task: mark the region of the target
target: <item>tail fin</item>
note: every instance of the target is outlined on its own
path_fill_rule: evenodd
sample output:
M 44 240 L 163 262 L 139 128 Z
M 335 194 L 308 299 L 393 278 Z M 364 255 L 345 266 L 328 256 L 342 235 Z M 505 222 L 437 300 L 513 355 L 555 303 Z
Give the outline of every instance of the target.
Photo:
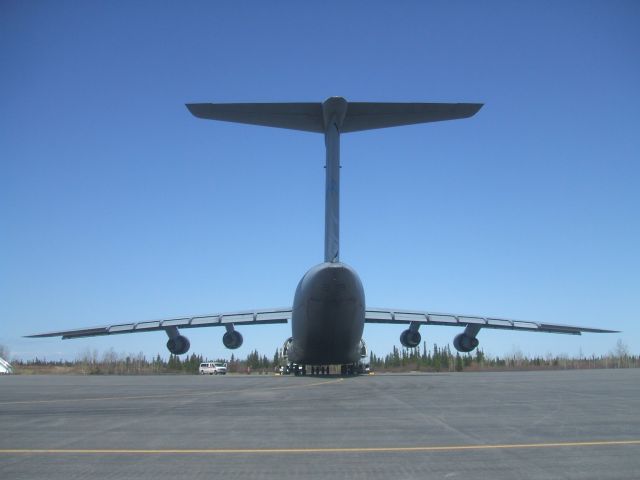
M 187 108 L 195 116 L 201 118 L 322 133 L 325 135 L 326 158 L 325 213 L 325 262 L 339 262 L 339 202 L 340 180 L 340 134 L 364 130 L 465 118 L 472 116 L 481 108 L 483 104 L 457 103 L 382 103 L 360 102 L 349 103 L 342 97 L 331 97 L 322 103 L 277 103 L 187 104 Z
M 306 131 L 321 133 L 325 133 L 325 126 L 322 103 L 235 103 L 223 104 L 200 103 L 186 105 L 194 116 L 201 118 Z M 463 103 L 388 103 L 366 102 L 348 102 L 345 117 L 339 129 L 340 133 L 439 121 L 467 118 L 472 116 L 481 108 L 483 104 Z

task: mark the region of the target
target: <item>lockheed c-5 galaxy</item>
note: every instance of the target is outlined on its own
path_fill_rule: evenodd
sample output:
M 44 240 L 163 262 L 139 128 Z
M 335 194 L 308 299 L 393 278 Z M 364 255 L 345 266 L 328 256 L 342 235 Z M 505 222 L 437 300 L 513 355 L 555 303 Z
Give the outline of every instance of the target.
M 29 337 L 49 337 L 60 336 L 64 339 L 163 330 L 168 336 L 167 349 L 174 354 L 184 354 L 189 350 L 190 341 L 180 333 L 180 329 L 221 326 L 226 330 L 222 339 L 225 348 L 236 349 L 242 345 L 243 338 L 236 326 L 291 322 L 292 335 L 285 344 L 288 360 L 295 372 L 305 374 L 307 365 L 311 367 L 311 373 L 327 373 L 329 365 L 340 365 L 342 374 L 356 373 L 363 346 L 362 336 L 365 323 L 383 323 L 409 326 L 399 335 L 403 347 L 416 348 L 421 342 L 420 325 L 445 325 L 465 328 L 453 340 L 454 347 L 461 352 L 471 352 L 479 345 L 477 335 L 482 328 L 502 329 L 579 335 L 583 332 L 603 333 L 615 331 L 556 324 L 514 320 L 472 315 L 447 314 L 422 311 L 366 307 L 363 284 L 354 269 L 339 260 L 340 133 L 472 117 L 483 104 L 463 103 L 386 103 L 348 102 L 342 97 L 332 97 L 321 103 L 273 103 L 187 104 L 188 111 L 200 118 L 299 130 L 324 134 L 326 150 L 326 167 L 324 262 L 305 272 L 295 291 L 292 308 L 264 309 L 132 323 L 119 323 L 111 325 L 38 334 Z

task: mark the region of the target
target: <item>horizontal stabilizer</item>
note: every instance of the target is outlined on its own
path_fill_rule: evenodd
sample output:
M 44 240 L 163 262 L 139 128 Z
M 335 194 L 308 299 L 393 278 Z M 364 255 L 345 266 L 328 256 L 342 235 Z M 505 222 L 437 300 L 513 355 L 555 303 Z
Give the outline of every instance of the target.
M 340 129 L 341 133 L 365 130 L 432 122 L 467 118 L 472 116 L 480 110 L 483 104 L 461 103 L 387 103 L 356 102 L 348 104 L 346 117 Z
M 483 104 L 469 103 L 405 103 L 347 102 L 346 114 L 342 123 L 338 129 L 342 133 L 447 120 L 467 118 L 472 116 L 481 108 Z M 223 104 L 200 103 L 186 105 L 194 116 L 201 118 L 322 133 L 325 132 L 322 103 L 235 103 Z
M 323 133 L 324 129 L 322 107 L 321 103 L 233 103 L 225 104 L 200 103 L 196 104 L 187 104 L 187 108 L 195 116 L 200 118 L 282 128 Z

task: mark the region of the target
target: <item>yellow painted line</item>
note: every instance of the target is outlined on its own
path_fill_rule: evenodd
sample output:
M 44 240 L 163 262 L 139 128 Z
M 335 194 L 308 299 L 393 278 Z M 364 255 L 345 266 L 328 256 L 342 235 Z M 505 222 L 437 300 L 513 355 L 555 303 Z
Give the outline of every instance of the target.
M 93 401 L 127 400 L 146 399 L 182 398 L 187 397 L 217 395 L 245 393 L 254 393 L 277 390 L 295 389 L 311 387 L 342 382 L 344 378 L 335 379 L 311 383 L 251 389 L 243 389 L 189 393 L 161 394 L 153 395 L 118 396 L 79 398 L 57 399 L 11 401 L 0 402 L 0 405 L 37 404 L 56 403 L 63 403 Z
M 636 445 L 640 445 L 640 440 L 620 440 L 616 441 L 555 442 L 547 443 L 512 444 L 474 445 L 454 445 L 440 446 L 374 447 L 328 448 L 256 449 L 0 449 L 0 454 L 59 454 L 82 455 L 105 454 L 127 454 L 160 455 L 171 454 L 175 455 L 204 454 L 310 454 L 337 453 L 375 453 L 388 452 L 392 453 L 419 452 L 447 452 L 469 450 L 531 449 L 536 448 L 573 447 Z

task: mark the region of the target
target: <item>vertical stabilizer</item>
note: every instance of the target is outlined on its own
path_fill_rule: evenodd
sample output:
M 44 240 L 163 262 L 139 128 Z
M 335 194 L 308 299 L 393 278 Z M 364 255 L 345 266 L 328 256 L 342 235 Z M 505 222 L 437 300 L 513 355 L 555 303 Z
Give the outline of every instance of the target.
M 324 261 L 334 263 L 339 261 L 339 206 L 340 184 L 340 129 L 344 120 L 347 108 L 347 101 L 341 97 L 331 97 L 324 102 L 322 106 L 325 135 L 326 157 L 325 212 L 325 228 Z

